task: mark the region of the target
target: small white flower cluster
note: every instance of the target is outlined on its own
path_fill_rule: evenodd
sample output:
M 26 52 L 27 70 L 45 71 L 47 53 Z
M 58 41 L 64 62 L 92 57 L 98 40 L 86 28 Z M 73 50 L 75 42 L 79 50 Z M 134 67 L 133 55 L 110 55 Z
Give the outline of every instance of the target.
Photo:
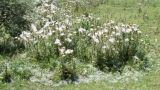
M 43 38 L 47 38 L 46 39 L 54 34 L 56 35 L 56 34 L 60 32 L 61 33 L 60 35 L 64 36 L 65 33 L 64 33 L 66 29 L 70 27 L 72 24 L 71 20 L 69 19 L 73 16 L 67 14 L 69 13 L 67 12 L 70 12 L 62 8 L 59 8 L 57 5 L 58 2 L 55 0 L 47 0 L 43 1 L 43 0 L 40 2 L 38 3 L 42 3 L 33 9 L 33 11 L 35 11 L 35 14 L 33 16 L 29 16 L 28 20 L 29 19 L 30 19 L 35 22 L 31 24 L 31 30 L 29 31 L 23 31 L 20 36 L 20 39 L 24 41 L 25 43 L 28 42 L 34 42 L 34 44 L 37 43 L 38 40 Z M 70 38 L 69 40 L 68 38 L 67 41 L 71 42 Z M 36 13 L 36 17 L 35 15 Z
M 63 56 L 61 57 L 67 56 L 65 55 L 69 55 L 73 53 L 73 50 L 71 49 L 66 49 L 65 47 L 61 47 L 59 50 L 61 55 Z
M 80 28 L 77 30 L 81 33 L 86 32 L 86 29 L 82 28 Z
M 118 23 L 118 24 L 111 20 L 110 22 L 102 24 L 104 25 L 100 27 L 99 25 L 97 28 L 91 28 L 89 31 L 91 32 L 88 32 L 88 36 L 92 38 L 93 42 L 94 42 L 98 45 L 102 45 L 103 49 L 105 47 L 112 46 L 108 48 L 110 48 L 114 46 L 118 43 L 122 42 L 127 44 L 128 42 L 133 41 L 137 41 L 134 39 L 138 39 L 134 37 L 136 36 L 137 37 L 140 33 L 141 35 L 141 31 L 138 29 L 138 25 L 135 24 L 131 25 L 120 23 Z

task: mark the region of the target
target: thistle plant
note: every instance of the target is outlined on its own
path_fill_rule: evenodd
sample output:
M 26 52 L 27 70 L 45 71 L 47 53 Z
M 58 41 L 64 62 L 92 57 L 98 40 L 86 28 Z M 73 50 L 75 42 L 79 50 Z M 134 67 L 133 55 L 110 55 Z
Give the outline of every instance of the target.
M 38 61 L 44 62 L 46 63 L 57 62 L 57 67 L 61 67 L 60 72 L 61 70 L 61 80 L 70 80 L 74 81 L 78 78 L 76 68 L 77 66 L 75 62 L 77 60 L 82 63 L 86 64 L 87 63 L 94 65 L 99 69 L 103 71 L 107 70 L 108 71 L 121 71 L 125 66 L 130 64 L 134 66 L 135 62 L 139 63 L 145 61 L 145 56 L 146 52 L 141 49 L 145 49 L 145 41 L 143 41 L 141 32 L 136 24 L 129 24 L 117 23 L 111 20 L 111 21 L 104 23 L 99 22 L 100 18 L 97 18 L 89 14 L 85 15 L 81 17 L 75 17 L 69 14 L 64 9 L 60 8 L 52 3 L 45 2 L 39 6 L 35 8 L 38 14 L 37 17 L 31 25 L 30 24 L 31 30 L 29 31 L 23 31 L 19 38 L 25 45 L 27 49 L 28 55 L 30 57 L 32 57 Z
M 141 54 L 145 54 L 145 52 L 139 52 L 141 51 L 140 47 L 142 48 L 146 47 L 144 45 L 146 44 L 142 43 L 141 32 L 138 28 L 138 26 L 134 24 L 132 25 L 126 25 L 121 23 L 117 24 L 115 22 L 111 21 L 112 22 L 106 23 L 104 24 L 101 30 L 98 31 L 92 36 L 94 41 L 98 43 L 94 45 L 96 45 L 95 47 L 97 50 L 97 65 L 101 70 L 105 69 L 105 67 L 108 67 L 110 71 L 111 70 L 113 69 L 114 70 L 121 69 L 121 67 L 125 66 L 129 62 L 133 60 L 133 56 L 137 56 L 139 57 L 140 59 L 140 56 L 142 61 L 145 56 Z

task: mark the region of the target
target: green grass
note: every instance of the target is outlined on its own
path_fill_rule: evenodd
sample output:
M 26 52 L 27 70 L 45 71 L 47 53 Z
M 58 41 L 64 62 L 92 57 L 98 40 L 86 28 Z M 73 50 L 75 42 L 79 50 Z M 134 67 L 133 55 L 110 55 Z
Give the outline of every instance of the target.
M 124 83 L 110 83 L 106 81 L 99 81 L 86 84 L 74 85 L 72 84 L 59 87 L 51 87 L 36 83 L 31 83 L 33 82 L 23 80 L 21 81 L 16 81 L 10 84 L 4 84 L 0 83 L 0 90 L 159 90 L 160 86 L 160 64 L 160 54 L 159 56 L 160 50 L 160 36 L 159 38 L 160 32 L 160 11 L 159 13 L 160 7 L 160 1 L 158 0 L 148 0 L 148 2 L 145 2 L 145 4 L 141 6 L 142 10 L 140 13 L 138 3 L 139 3 L 146 0 L 109 0 L 109 2 L 105 4 L 100 5 L 97 7 L 89 9 L 88 11 L 101 18 L 101 21 L 104 22 L 107 20 L 113 20 L 117 22 L 131 23 L 135 23 L 139 25 L 140 25 L 140 29 L 146 34 L 149 35 L 151 44 L 149 55 L 153 60 L 154 62 L 152 70 L 147 73 L 144 77 L 137 81 L 132 81 Z M 157 39 L 157 42 L 154 40 Z
M 160 72 L 156 72 L 158 73 L 153 73 L 146 76 L 141 79 L 142 80 L 136 81 L 132 81 L 129 83 L 108 83 L 103 81 L 101 82 L 95 82 L 87 84 L 83 84 L 79 86 L 77 85 L 71 85 L 64 87 L 60 88 L 60 90 L 158 90 L 160 86 L 160 82 L 159 81 L 160 79 L 158 75 L 160 75 Z
M 159 90 L 160 84 L 159 79 L 160 81 L 160 71 L 153 71 L 155 72 L 151 72 L 142 78 L 138 81 L 133 81 L 126 83 L 109 83 L 105 81 L 92 82 L 92 83 L 76 85 L 69 85 L 58 87 L 48 87 L 41 84 L 36 83 L 32 83 L 28 81 L 22 81 L 24 80 L 14 82 L 11 84 L 6 84 L 0 85 L 0 89 L 7 90 Z

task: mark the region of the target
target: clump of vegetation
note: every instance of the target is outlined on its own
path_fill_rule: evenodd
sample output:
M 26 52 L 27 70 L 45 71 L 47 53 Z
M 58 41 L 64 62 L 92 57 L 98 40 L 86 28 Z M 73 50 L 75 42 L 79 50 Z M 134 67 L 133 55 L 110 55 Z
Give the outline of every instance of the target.
M 44 70 L 49 68 L 50 72 L 54 72 L 57 76 L 53 77 L 50 74 L 45 76 L 42 80 L 42 83 L 44 78 L 44 82 L 51 78 L 54 81 L 59 80 L 73 81 L 71 82 L 77 81 L 84 69 L 81 64 L 87 65 L 88 64 L 95 67 L 104 72 L 107 71 L 111 72 L 122 71 L 126 65 L 130 65 L 132 67 L 140 69 L 146 66 L 148 62 L 146 57 L 147 49 L 147 45 L 146 41 L 142 39 L 142 33 L 137 24 L 129 24 L 117 23 L 111 20 L 104 23 L 100 22 L 100 18 L 97 18 L 87 12 L 81 17 L 77 17 L 73 15 L 68 11 L 53 0 L 43 1 L 34 8 L 33 9 L 34 12 L 27 15 L 27 19 L 22 18 L 26 13 L 26 8 L 18 8 L 11 4 L 6 3 L 11 6 L 5 10 L 8 12 L 4 15 L 2 11 L 2 17 L 3 23 L 0 28 L 1 33 L 0 42 L 0 48 L 2 52 L 8 51 L 6 47 L 7 46 L 9 47 L 10 52 L 14 51 L 18 49 L 23 48 L 26 55 L 22 57 L 30 59 L 25 59 L 40 65 Z M 44 77 L 38 74 L 37 77 L 33 74 L 32 69 L 28 69 L 23 66 L 24 62 L 22 65 L 17 65 L 11 69 L 14 71 L 13 76 L 16 76 L 22 79 L 30 80 L 36 82 L 40 82 L 39 77 Z M 103 0 L 96 0 L 96 2 L 100 1 L 102 2 L 96 3 L 90 0 L 88 2 L 94 6 L 98 5 L 106 2 Z M 8 74 L 4 76 L 4 78 L 8 77 L 12 77 Z M 75 10 L 79 10 L 79 6 L 76 6 Z M 11 45 L 17 49 L 10 49 Z M 51 80 L 46 83 L 52 84 Z M 15 14 L 13 12 L 16 12 L 15 16 L 11 16 Z M 20 3 L 21 7 L 24 5 Z M 13 8 L 14 11 L 9 10 Z M 6 17 L 7 14 L 10 17 Z M 22 19 L 19 22 L 18 19 Z M 18 9 L 17 12 L 14 10 Z
M 6 54 L 11 54 L 15 53 L 18 49 L 23 48 L 24 48 L 22 43 L 20 43 L 17 39 L 17 38 L 21 33 L 23 31 L 29 30 L 30 26 L 30 21 L 29 21 L 23 17 L 26 15 L 27 11 L 29 11 L 29 7 L 28 5 L 24 3 L 20 3 L 15 0 L 15 1 L 6 0 L 2 0 L 0 3 L 0 30 L 1 34 L 0 39 L 1 40 L 0 45 L 0 53 L 3 54 L 3 53 Z
M 147 48 L 146 42 L 141 38 L 141 32 L 138 28 L 138 26 L 134 24 L 132 25 L 130 25 L 119 23 L 118 24 L 112 21 L 108 23 L 106 23 L 100 28 L 104 28 L 96 32 L 96 33 L 93 38 L 95 39 L 93 40 L 97 42 L 97 44 L 95 44 L 95 46 L 97 53 L 97 59 L 96 64 L 101 70 L 105 69 L 106 65 L 109 71 L 119 70 L 124 69 L 120 67 L 123 67 L 129 63 L 134 62 L 135 58 L 139 60 L 140 61 L 147 60 L 145 59 L 146 49 L 144 48 Z M 142 48 L 144 49 L 139 49 Z

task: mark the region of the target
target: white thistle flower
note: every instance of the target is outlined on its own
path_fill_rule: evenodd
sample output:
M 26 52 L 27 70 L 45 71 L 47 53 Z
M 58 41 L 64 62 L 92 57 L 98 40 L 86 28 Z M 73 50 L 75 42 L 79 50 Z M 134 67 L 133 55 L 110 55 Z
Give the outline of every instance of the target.
M 95 35 L 93 35 L 92 38 L 94 42 L 99 43 L 99 41 Z
M 56 39 L 54 43 L 55 44 L 61 46 L 62 45 L 60 40 L 58 39 Z
M 133 56 L 134 59 L 137 60 L 139 59 L 138 56 Z
M 53 11 L 59 8 L 56 7 L 58 6 L 56 6 L 53 4 L 51 4 L 51 10 L 53 10 Z
M 25 41 L 28 41 L 28 39 L 22 35 L 20 35 L 20 38 Z
M 130 40 L 127 38 L 126 37 L 125 42 L 128 42 Z
M 47 35 L 48 36 L 50 36 L 54 33 L 50 31 Z
M 139 34 L 143 33 L 139 30 L 139 31 L 136 32 Z
M 121 30 L 124 34 L 126 32 L 125 28 L 122 28 Z
M 65 34 L 64 33 L 60 33 L 60 36 L 64 36 Z
M 106 33 L 108 32 L 108 29 L 106 29 L 102 30 Z
M 90 27 L 90 31 L 93 31 L 95 29 L 91 28 Z
M 106 46 L 102 46 L 102 49 L 106 49 L 108 47 Z
M 44 26 L 42 27 L 44 28 L 48 27 L 52 22 L 46 22 Z
M 85 32 L 87 30 L 83 28 L 79 28 L 78 31 L 81 33 Z
M 126 29 L 126 33 L 128 33 L 132 32 L 132 29 L 128 28 L 130 29 Z
M 115 41 L 115 39 L 114 38 L 110 38 L 109 41 L 109 42 L 114 43 Z
M 65 54 L 72 54 L 73 52 L 73 50 L 69 49 L 68 48 L 65 52 Z
M 59 49 L 60 53 L 63 55 L 65 51 L 65 47 L 63 47 Z
M 61 32 L 63 31 L 63 28 L 62 27 L 58 27 L 60 28 L 56 28 Z
M 64 21 L 67 25 L 71 26 L 73 24 L 68 20 L 70 19 L 65 19 L 65 21 Z
M 104 34 L 104 33 L 105 32 L 101 31 L 96 32 L 98 33 L 98 36 L 100 36 Z
M 133 28 L 134 31 L 139 31 L 139 29 L 137 28 Z
M 157 42 L 158 41 L 156 37 L 155 42 Z
M 70 37 L 74 34 L 70 33 L 69 32 L 68 37 Z
M 96 17 L 96 20 L 100 20 L 99 16 L 97 19 Z
M 31 27 L 31 28 L 33 32 L 37 32 L 37 28 L 36 27 L 32 22 Z
M 118 32 L 119 31 L 119 27 L 117 26 L 115 26 L 115 28 Z
M 115 35 L 117 33 L 114 31 L 113 30 L 112 35 Z
M 42 29 L 36 32 L 36 34 L 42 35 L 40 34 L 44 33 L 44 30 Z
M 28 38 L 32 37 L 31 36 L 31 33 L 29 32 L 23 31 L 25 32 L 21 32 Z
M 122 34 L 119 32 L 114 35 L 119 36 Z
M 141 39 L 139 40 L 142 42 L 145 40 Z
M 70 43 L 71 42 L 73 41 L 69 38 L 66 38 L 66 41 Z

